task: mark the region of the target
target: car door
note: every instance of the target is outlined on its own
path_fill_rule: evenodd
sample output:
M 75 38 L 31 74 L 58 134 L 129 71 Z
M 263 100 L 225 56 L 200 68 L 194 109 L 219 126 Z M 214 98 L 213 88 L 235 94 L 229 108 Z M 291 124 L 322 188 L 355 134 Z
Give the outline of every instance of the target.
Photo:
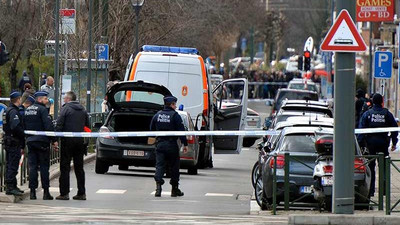
M 241 79 L 232 79 L 224 81 L 217 86 L 213 91 L 213 106 L 215 110 L 214 123 L 214 130 L 244 130 L 247 112 L 248 86 L 247 79 L 239 78 Z M 240 153 L 243 140 L 243 136 L 213 136 L 214 150 L 214 154 L 238 154 Z

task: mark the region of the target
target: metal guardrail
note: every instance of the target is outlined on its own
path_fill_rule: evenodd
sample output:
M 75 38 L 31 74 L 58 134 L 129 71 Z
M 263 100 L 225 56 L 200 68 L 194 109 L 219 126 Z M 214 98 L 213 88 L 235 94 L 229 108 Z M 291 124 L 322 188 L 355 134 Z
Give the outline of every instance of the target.
M 3 138 L 4 137 L 0 136 L 0 192 L 5 192 L 5 184 L 6 164 L 6 154 L 3 143 Z M 28 182 L 29 178 L 29 174 L 28 155 L 29 153 L 27 148 L 25 148 L 24 153 L 21 158 L 20 164 L 19 179 L 19 183 L 21 186 Z M 107 114 L 105 113 L 90 113 L 89 117 L 91 127 L 95 122 L 104 122 L 106 118 Z M 56 152 L 50 145 L 50 165 L 58 164 L 60 161 L 60 152 L 62 147 L 60 144 L 60 150 Z M 95 141 L 89 138 L 89 147 L 93 148 Z
M 383 153 L 379 153 L 378 155 L 374 155 L 354 156 L 359 158 L 361 157 L 367 159 L 365 163 L 361 165 L 354 169 L 356 169 L 362 166 L 367 166 L 373 160 L 378 160 L 379 169 L 378 170 L 379 175 L 378 184 L 378 202 L 374 201 L 367 196 L 363 196 L 359 193 L 355 191 L 355 195 L 365 200 L 369 200 L 369 203 L 355 203 L 355 206 L 360 206 L 369 207 L 373 206 L 377 207 L 380 211 L 384 210 L 384 191 L 390 194 L 390 166 L 388 162 L 386 162 L 386 167 L 382 166 L 386 160 Z M 290 210 L 294 205 L 302 200 L 313 195 L 313 193 L 305 193 L 296 199 L 290 201 L 290 162 L 295 161 L 303 165 L 313 171 L 315 167 L 311 167 L 294 156 L 290 156 L 290 153 L 284 153 L 284 182 L 283 186 L 284 190 L 283 203 L 283 209 L 286 211 Z M 274 160 L 273 179 L 273 183 L 272 190 L 273 188 L 272 205 L 272 214 L 276 215 L 277 208 L 279 205 L 277 202 L 277 180 L 276 169 L 277 155 L 273 155 Z M 316 203 L 310 202 L 304 203 L 300 206 L 313 207 L 317 207 Z M 392 209 L 400 204 L 400 200 L 395 203 Z M 396 169 L 400 174 L 400 168 L 392 164 Z M 400 162 L 400 160 L 394 160 L 392 161 Z M 391 196 L 389 194 L 386 197 L 386 199 Z M 390 202 L 390 199 L 385 202 L 387 203 Z M 391 207 L 386 206 L 386 210 Z M 389 216 L 390 212 L 386 211 Z M 386 170 L 386 175 L 385 172 L 385 168 Z M 386 181 L 386 188 L 385 186 Z

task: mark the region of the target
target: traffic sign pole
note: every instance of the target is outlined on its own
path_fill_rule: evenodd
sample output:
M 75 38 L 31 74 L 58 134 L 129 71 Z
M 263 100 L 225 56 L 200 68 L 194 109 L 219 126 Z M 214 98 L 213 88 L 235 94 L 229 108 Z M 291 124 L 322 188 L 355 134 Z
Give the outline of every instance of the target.
M 354 174 L 354 163 L 355 141 L 354 135 L 355 113 L 355 101 L 353 96 L 355 95 L 355 53 L 345 52 L 338 52 L 335 54 L 334 101 L 335 108 L 334 113 L 334 166 L 333 175 L 334 179 L 333 190 L 333 213 L 338 214 L 354 214 L 354 177 L 351 175 Z M 337 10 L 347 9 L 353 18 L 355 14 L 355 0 L 337 0 Z

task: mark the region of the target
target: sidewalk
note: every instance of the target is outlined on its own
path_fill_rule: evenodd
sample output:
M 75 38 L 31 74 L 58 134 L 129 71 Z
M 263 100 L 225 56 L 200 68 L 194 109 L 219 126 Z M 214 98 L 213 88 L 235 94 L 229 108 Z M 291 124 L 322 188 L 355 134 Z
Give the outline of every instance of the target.
M 19 188 L 25 192 L 22 196 L 18 197 L 11 195 L 6 195 L 5 192 L 1 192 L 0 195 L 0 202 L 13 203 L 15 203 L 21 201 L 26 198 L 29 197 L 30 193 L 29 186 L 29 182 L 27 182 Z M 58 163 L 59 164 L 55 164 L 50 167 L 50 180 L 52 180 L 58 178 L 60 174 L 60 164 Z M 89 153 L 84 159 L 84 164 L 85 164 L 94 160 L 95 160 L 96 153 Z M 71 163 L 71 170 L 73 170 L 73 163 Z M 39 186 L 40 184 L 40 178 L 39 180 Z M 37 189 L 40 189 L 40 185 L 39 188 Z M 19 174 L 18 177 L 19 179 Z

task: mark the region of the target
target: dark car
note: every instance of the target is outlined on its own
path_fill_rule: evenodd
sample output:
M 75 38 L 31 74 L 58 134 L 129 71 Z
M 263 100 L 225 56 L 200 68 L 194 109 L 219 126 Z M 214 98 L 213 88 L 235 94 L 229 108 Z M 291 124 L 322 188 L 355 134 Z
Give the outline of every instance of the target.
M 100 129 L 100 132 L 148 131 L 150 130 L 150 123 L 154 115 L 163 108 L 163 100 L 164 96 L 171 95 L 170 91 L 164 86 L 139 81 L 137 82 L 123 82 L 115 84 L 107 93 L 109 107 L 111 110 L 104 124 Z M 101 174 L 108 172 L 109 166 L 118 165 L 121 170 L 128 169 L 129 166 L 137 166 L 154 167 L 155 163 L 155 147 L 154 138 L 148 137 L 99 137 L 96 142 L 96 159 L 95 172 Z M 197 165 L 199 150 L 198 137 L 194 136 L 190 136 L 188 141 L 189 143 L 189 152 L 185 153 L 181 152 L 182 163 L 180 167 L 188 169 L 190 174 L 197 174 Z M 188 114 L 184 112 L 178 112 L 183 119 L 186 130 L 193 130 L 194 126 Z
M 297 160 L 290 160 L 289 181 L 290 192 L 289 196 L 291 201 L 312 192 L 311 185 L 314 184 L 313 170 L 317 156 L 315 144 L 317 134 L 328 134 L 333 135 L 333 128 L 307 127 L 288 127 L 283 129 L 276 142 L 275 147 L 272 151 L 265 155 L 263 160 L 261 160 L 261 175 L 256 187 L 256 193 L 262 196 L 257 196 L 257 199 L 260 199 L 262 208 L 265 208 L 272 203 L 273 187 L 274 155 L 278 156 L 276 157 L 277 190 L 277 202 L 283 201 L 284 191 L 284 162 L 285 158 L 284 153 L 289 153 L 291 157 L 295 157 Z M 354 176 L 356 192 L 364 196 L 368 196 L 371 175 L 368 167 L 364 166 L 361 171 L 359 167 L 355 172 Z M 362 156 L 359 146 L 356 141 L 356 155 Z M 365 158 L 356 158 L 355 165 L 361 160 L 365 163 Z M 314 201 L 313 196 L 306 198 L 302 201 Z M 365 199 L 356 198 L 356 202 L 363 202 Z M 261 186 L 262 192 L 258 191 Z
M 317 92 L 305 90 L 301 90 L 291 89 L 290 89 L 283 88 L 279 89 L 275 98 L 271 115 L 275 114 L 280 108 L 282 103 L 285 99 L 292 100 L 311 100 L 318 101 L 319 97 Z

